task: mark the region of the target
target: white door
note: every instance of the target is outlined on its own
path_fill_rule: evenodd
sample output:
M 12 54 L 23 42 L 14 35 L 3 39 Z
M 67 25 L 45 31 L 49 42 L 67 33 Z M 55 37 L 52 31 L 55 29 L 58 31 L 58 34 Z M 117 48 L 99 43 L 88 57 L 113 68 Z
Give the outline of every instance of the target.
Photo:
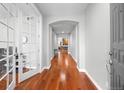
M 14 9 L 16 9 L 14 5 L 12 4 L 0 4 L 0 87 L 1 85 L 0 89 L 13 89 L 15 86 L 15 55 L 14 57 L 15 53 L 15 31 L 16 31 L 15 29 L 16 11 L 14 13 Z
M 20 39 L 20 54 L 19 69 L 19 82 L 21 82 L 38 73 L 40 68 L 39 61 L 40 63 L 39 58 L 39 42 L 38 44 L 39 40 L 38 39 L 39 37 L 38 30 L 39 32 L 38 28 L 38 24 L 39 24 L 37 15 L 35 15 L 35 13 L 30 5 L 26 5 L 28 6 L 24 7 L 30 9 L 28 10 L 26 15 L 22 13 L 20 20 L 21 20 L 21 24 L 20 27 L 21 25 L 20 37 L 19 35 Z M 29 15 L 28 12 L 28 11 L 30 11 Z

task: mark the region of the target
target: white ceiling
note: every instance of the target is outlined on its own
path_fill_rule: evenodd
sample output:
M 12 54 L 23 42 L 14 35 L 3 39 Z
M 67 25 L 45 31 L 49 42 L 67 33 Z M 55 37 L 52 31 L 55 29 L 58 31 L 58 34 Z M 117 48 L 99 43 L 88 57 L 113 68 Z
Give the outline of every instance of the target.
M 43 15 L 44 16 L 65 16 L 78 15 L 82 15 L 84 13 L 85 9 L 88 4 L 86 3 L 37 3 L 35 4 L 39 10 Z
M 83 14 L 85 10 L 85 8 L 86 8 L 88 4 L 86 3 L 37 3 L 35 4 L 38 9 L 42 14 L 42 15 L 47 17 L 52 16 L 56 17 L 57 15 L 57 17 L 60 16 L 73 16 L 71 15 L 75 16 L 79 16 Z M 68 21 L 58 21 L 60 22 L 56 22 L 51 25 L 53 30 L 56 34 L 60 34 L 64 33 L 62 34 L 67 34 L 71 32 L 74 28 L 76 24 L 76 22 Z
M 71 33 L 71 32 L 74 28 L 76 26 L 77 22 L 69 21 L 59 21 L 51 24 L 52 28 L 53 31 L 57 34 L 67 34 Z

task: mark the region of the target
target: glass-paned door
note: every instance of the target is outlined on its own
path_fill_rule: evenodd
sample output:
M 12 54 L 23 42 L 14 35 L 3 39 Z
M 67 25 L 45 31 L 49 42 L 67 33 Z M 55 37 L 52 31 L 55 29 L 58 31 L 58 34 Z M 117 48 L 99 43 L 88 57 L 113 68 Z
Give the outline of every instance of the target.
M 20 82 L 32 76 L 38 72 L 39 71 L 39 67 L 38 62 L 39 64 L 38 57 L 38 49 L 37 44 L 38 46 L 38 40 L 37 27 L 38 21 L 36 16 L 22 16 L 22 27 L 20 41 L 20 63 L 19 61 L 20 65 L 20 71 L 19 69 L 20 73 L 19 71 L 20 76 L 19 74 L 20 79 L 19 82 Z

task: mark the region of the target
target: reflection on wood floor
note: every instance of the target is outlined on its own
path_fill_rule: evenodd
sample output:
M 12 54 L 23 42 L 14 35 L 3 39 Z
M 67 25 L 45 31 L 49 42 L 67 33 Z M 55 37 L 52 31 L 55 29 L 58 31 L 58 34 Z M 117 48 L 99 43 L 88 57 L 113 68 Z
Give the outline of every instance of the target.
M 0 90 L 5 90 L 7 87 L 7 76 L 3 78 L 0 82 Z
M 54 89 L 59 90 L 72 90 L 70 89 L 77 90 L 93 90 L 97 89 L 91 81 L 84 72 L 80 72 L 78 71 L 76 63 L 72 57 L 68 53 L 66 50 L 61 49 L 58 53 L 58 54 L 54 56 L 55 57 L 51 60 L 51 64 L 50 69 L 46 69 L 41 73 L 34 76 L 28 79 L 17 85 L 18 86 L 14 89 L 21 90 L 56 90 Z

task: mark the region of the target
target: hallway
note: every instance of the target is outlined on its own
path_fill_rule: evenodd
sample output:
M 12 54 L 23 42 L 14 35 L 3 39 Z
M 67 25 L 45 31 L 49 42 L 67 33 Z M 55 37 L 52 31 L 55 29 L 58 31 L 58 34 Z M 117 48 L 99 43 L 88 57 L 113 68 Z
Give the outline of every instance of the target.
M 14 90 L 12 89 L 19 90 L 87 90 L 116 89 L 116 83 L 116 81 L 114 85 L 115 86 L 111 86 L 112 81 L 112 77 L 111 71 L 113 71 L 112 66 L 112 62 L 113 58 L 112 53 L 115 57 L 119 55 L 121 60 L 123 61 L 123 57 L 124 53 L 119 51 L 120 52 L 114 51 L 111 47 L 110 49 L 111 44 L 110 35 L 111 37 L 110 29 L 111 31 L 110 20 L 110 10 L 111 4 L 109 3 L 102 4 L 102 3 L 97 4 L 87 3 L 21 3 L 23 4 L 17 3 L 0 3 L 0 90 Z M 123 4 L 118 5 L 118 11 L 120 11 L 119 9 L 123 8 Z M 121 33 L 119 33 L 123 35 L 123 26 L 121 25 L 119 29 L 122 29 Z M 124 82 L 117 85 L 122 86 L 121 89 L 123 89 Z M 118 75 L 115 75 L 117 81 L 122 80 L 119 78 L 118 80 Z M 121 12 L 121 18 L 119 15 L 120 21 L 123 17 L 123 14 Z M 123 36 L 120 35 L 120 38 L 123 39 Z
M 71 56 L 66 50 L 62 49 L 58 52 L 58 54 L 54 56 L 54 57 L 51 61 L 51 65 L 49 69 L 45 69 L 42 73 L 36 75 L 28 79 L 17 85 L 16 90 L 28 90 L 26 89 L 31 90 L 29 89 L 35 90 L 39 89 L 52 90 L 56 90 L 54 89 L 59 90 L 59 89 L 62 90 L 72 90 L 70 89 L 77 90 L 95 90 L 96 88 L 84 72 L 79 72 L 77 68 L 77 65 L 73 58 Z

